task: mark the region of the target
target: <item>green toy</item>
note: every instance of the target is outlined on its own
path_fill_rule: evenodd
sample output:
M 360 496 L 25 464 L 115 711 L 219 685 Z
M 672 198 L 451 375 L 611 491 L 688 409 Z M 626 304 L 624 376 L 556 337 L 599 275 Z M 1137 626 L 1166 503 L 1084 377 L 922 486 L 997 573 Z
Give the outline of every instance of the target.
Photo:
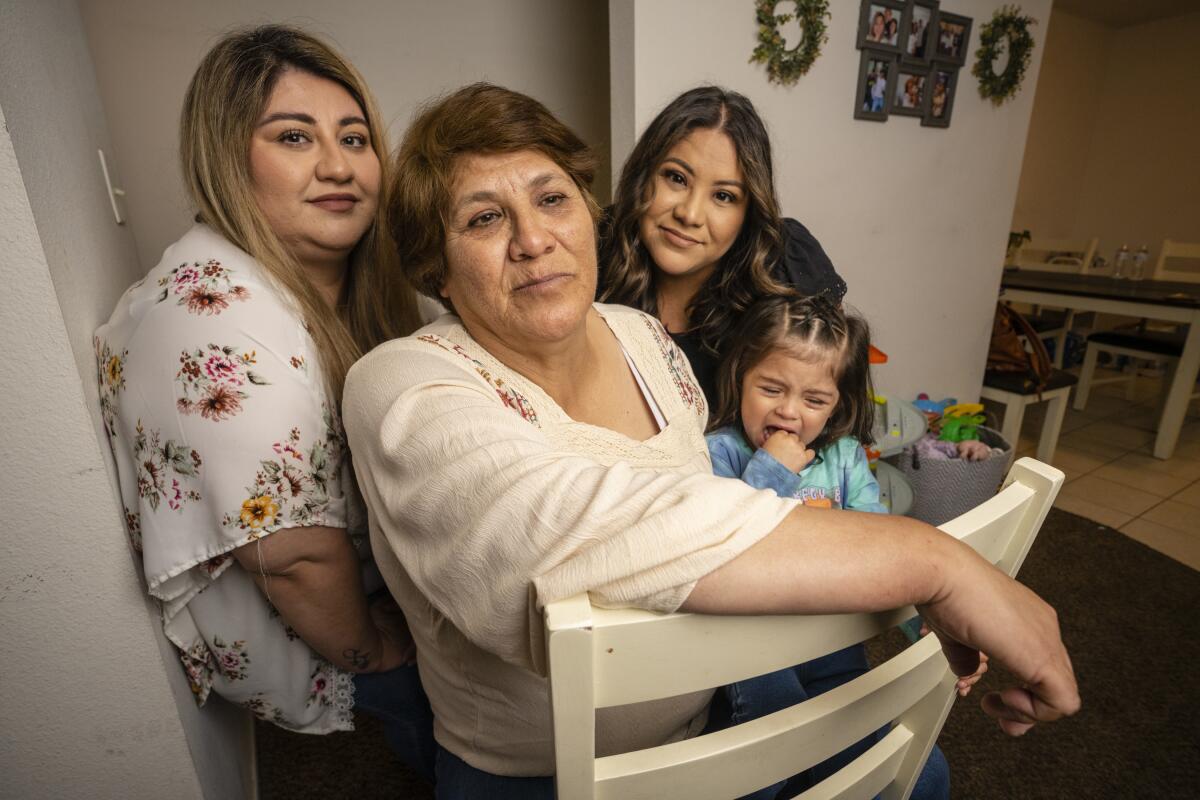
M 977 428 L 985 422 L 985 416 L 981 414 L 974 414 L 970 415 L 962 415 L 942 418 L 939 440 L 953 442 L 975 440 L 979 438 Z

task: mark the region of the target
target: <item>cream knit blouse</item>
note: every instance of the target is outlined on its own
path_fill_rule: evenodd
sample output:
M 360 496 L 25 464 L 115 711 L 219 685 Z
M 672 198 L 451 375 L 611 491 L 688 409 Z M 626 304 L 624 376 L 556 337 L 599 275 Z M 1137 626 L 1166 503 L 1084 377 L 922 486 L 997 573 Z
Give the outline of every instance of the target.
M 370 510 L 372 544 L 380 570 L 407 617 L 417 646 L 420 674 L 435 713 L 435 736 L 441 745 L 480 770 L 510 776 L 551 775 L 554 765 L 540 610 L 543 605 L 588 589 L 596 604 L 673 611 L 687 598 L 697 580 L 741 553 L 773 529 L 796 504 L 732 479 L 713 477 L 703 435 L 708 409 L 686 360 L 655 319 L 631 308 L 594 305 L 633 360 L 669 424 L 646 442 L 570 419 L 538 386 L 496 360 L 472 339 L 456 317 L 447 315 L 412 336 L 381 345 L 356 364 L 347 377 L 343 414 L 356 474 Z M 625 752 L 697 734 L 704 723 L 710 691 L 667 700 L 603 710 L 597 718 L 597 753 Z

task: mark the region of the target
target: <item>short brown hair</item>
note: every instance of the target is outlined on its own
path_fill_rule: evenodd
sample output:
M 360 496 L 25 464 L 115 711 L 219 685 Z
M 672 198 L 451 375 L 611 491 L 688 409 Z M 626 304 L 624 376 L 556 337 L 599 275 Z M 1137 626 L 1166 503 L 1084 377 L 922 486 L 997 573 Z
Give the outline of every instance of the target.
M 869 369 L 870 332 L 866 321 L 855 314 L 848 314 L 826 297 L 775 296 L 761 300 L 747 309 L 740 324 L 735 330 L 718 371 L 718 394 L 708 430 L 732 425 L 742 431 L 741 394 L 744 375 L 772 352 L 785 349 L 807 360 L 832 359 L 839 396 L 836 407 L 823 430 L 809 445 L 816 452 L 846 436 L 852 436 L 865 446 L 873 445 L 874 399 Z
M 439 292 L 446 280 L 445 244 L 455 165 L 459 157 L 470 154 L 500 154 L 532 149 L 545 155 L 566 172 L 580 190 L 595 220 L 599 210 L 589 189 L 597 164 L 589 147 L 541 103 L 524 94 L 484 82 L 468 85 L 426 106 L 409 127 L 395 159 L 388 195 L 388 225 L 400 251 L 401 267 L 408 280 L 420 292 L 445 304 Z

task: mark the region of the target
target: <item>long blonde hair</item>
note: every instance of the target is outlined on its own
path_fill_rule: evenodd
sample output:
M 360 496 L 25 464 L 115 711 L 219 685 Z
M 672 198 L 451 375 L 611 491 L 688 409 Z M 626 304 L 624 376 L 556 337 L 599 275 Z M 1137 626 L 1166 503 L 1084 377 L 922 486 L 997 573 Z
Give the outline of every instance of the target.
M 181 117 L 180 145 L 183 175 L 196 208 L 196 220 L 208 225 L 258 261 L 267 274 L 290 296 L 313 339 L 334 405 L 339 407 L 345 375 L 357 358 L 380 342 L 407 334 L 420 325 L 414 292 L 399 271 L 396 252 L 385 225 L 386 197 L 381 197 L 374 222 L 352 251 L 341 303 L 333 312 L 308 275 L 272 230 L 254 199 L 248 153 L 253 130 L 280 75 L 290 67 L 338 83 L 356 100 L 367 118 L 371 144 L 384 171 L 382 185 L 387 186 L 388 153 L 382 119 L 361 75 L 326 43 L 294 27 L 266 25 L 230 33 L 218 42 L 202 60 L 188 88 Z

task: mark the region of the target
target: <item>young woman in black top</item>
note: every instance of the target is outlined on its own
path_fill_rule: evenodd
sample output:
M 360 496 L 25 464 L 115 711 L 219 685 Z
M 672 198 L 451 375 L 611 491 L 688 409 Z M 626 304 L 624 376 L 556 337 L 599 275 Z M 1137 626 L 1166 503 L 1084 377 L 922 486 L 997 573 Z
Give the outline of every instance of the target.
M 668 104 L 648 126 L 625 164 L 613 204 L 601 227 L 599 299 L 636 307 L 657 316 L 687 356 L 707 397 L 714 397 L 716 368 L 730 332 L 748 305 L 763 297 L 794 291 L 807 296 L 824 294 L 840 304 L 847 288 L 816 239 L 797 220 L 781 218 L 774 183 L 770 143 L 766 128 L 750 101 L 741 94 L 712 86 L 690 89 Z

